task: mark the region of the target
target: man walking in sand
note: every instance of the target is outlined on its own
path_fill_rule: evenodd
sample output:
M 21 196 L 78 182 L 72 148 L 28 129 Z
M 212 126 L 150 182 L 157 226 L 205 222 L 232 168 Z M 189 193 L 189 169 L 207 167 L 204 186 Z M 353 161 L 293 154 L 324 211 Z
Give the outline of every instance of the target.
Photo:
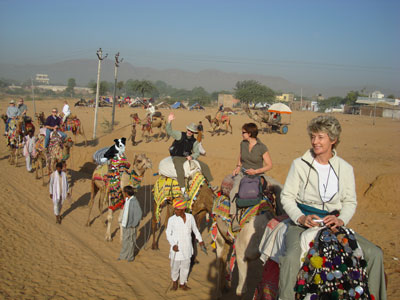
M 129 262 L 134 262 L 134 252 L 136 244 L 136 237 L 137 227 L 142 217 L 142 211 L 138 201 L 134 195 L 134 188 L 131 186 L 125 186 L 123 189 L 123 194 L 126 199 L 123 210 L 121 216 L 122 217 L 121 224 L 123 228 L 122 234 L 123 236 L 122 245 L 120 253 L 118 260 L 126 260 Z
M 62 171 L 63 165 L 62 161 L 56 164 L 56 171 L 53 172 L 50 177 L 50 182 L 49 187 L 50 193 L 50 197 L 53 201 L 54 211 L 56 218 L 56 223 L 61 224 L 62 217 L 61 217 L 60 213 L 63 204 L 67 196 L 69 196 L 69 188 L 66 173 Z
M 194 217 L 190 214 L 184 212 L 187 206 L 187 202 L 182 199 L 175 199 L 173 203 L 174 211 L 175 214 L 169 218 L 166 233 L 167 239 L 171 247 L 169 257 L 171 260 L 171 276 L 173 283 L 171 290 L 178 290 L 178 277 L 180 283 L 179 287 L 185 291 L 191 288 L 187 286 L 187 282 L 190 266 L 190 259 L 193 254 L 193 250 L 191 233 L 193 232 L 201 247 L 206 252 L 203 240 L 199 231 L 196 225 Z

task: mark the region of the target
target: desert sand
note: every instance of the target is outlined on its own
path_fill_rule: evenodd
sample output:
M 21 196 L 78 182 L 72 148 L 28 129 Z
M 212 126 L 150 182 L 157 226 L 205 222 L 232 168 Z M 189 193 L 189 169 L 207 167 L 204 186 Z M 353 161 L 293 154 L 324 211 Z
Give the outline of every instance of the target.
M 170 285 L 169 248 L 164 231 L 160 239 L 160 251 L 150 250 L 151 242 L 143 243 L 150 233 L 150 218 L 151 188 L 156 179 L 159 161 L 166 156 L 173 140 L 147 143 L 142 141 L 136 146 L 127 143 L 127 157 L 131 162 L 135 153 L 145 153 L 153 161 L 153 169 L 146 173 L 138 198 L 144 213 L 144 218 L 141 222 L 138 244 L 141 249 L 133 263 L 117 261 L 120 247 L 116 216 L 113 222 L 114 241 L 108 242 L 104 241 L 105 228 L 97 208 L 93 207 L 91 227 L 85 227 L 88 211 L 87 204 L 90 198 L 90 178 L 95 166 L 92 161 L 92 155 L 97 149 L 112 145 L 114 138 L 130 137 L 130 113 L 137 112 L 142 119 L 146 112 L 141 108 L 116 108 L 116 119 L 118 123 L 112 133 L 106 134 L 101 126 L 97 127 L 98 143 L 91 142 L 93 132 L 94 108 L 74 107 L 70 99 L 71 111 L 82 120 L 89 146 L 84 146 L 82 137 L 78 136 L 68 163 L 69 175 L 72 188 L 72 198 L 66 201 L 62 210 L 64 217 L 61 225 L 56 224 L 48 188 L 32 174 L 26 171 L 24 157 L 20 158 L 17 166 L 11 165 L 7 161 L 9 153 L 4 138 L 0 146 L 0 298 L 6 299 L 212 299 L 215 287 L 215 255 L 210 245 L 210 237 L 206 228 L 202 225 L 202 235 L 208 248 L 208 256 L 201 251 L 198 256 L 199 263 L 194 266 L 189 278 L 190 291 L 168 292 Z M 355 171 L 358 201 L 357 211 L 349 226 L 382 248 L 384 253 L 385 270 L 388 276 L 388 299 L 400 299 L 400 220 L 399 216 L 400 200 L 400 122 L 392 119 L 377 118 L 374 125 L 371 117 L 336 114 L 343 128 L 338 154 L 352 165 Z M 206 132 L 203 144 L 208 154 L 201 159 L 209 164 L 217 185 L 234 168 L 238 155 L 242 124 L 251 120 L 244 114 L 232 116 L 233 134 L 210 137 L 209 124 L 204 118 L 207 114 L 214 115 L 216 108 L 200 112 L 175 109 L 176 119 L 173 123 L 173 129 L 184 130 L 186 124 L 202 120 Z M 268 146 L 273 162 L 273 169 L 268 174 L 284 184 L 292 160 L 302 155 L 310 146 L 306 130 L 307 122 L 319 114 L 311 112 L 295 112 L 290 116 L 283 117 L 290 122 L 288 134 L 259 134 L 260 139 Z M 262 266 L 260 261 L 255 261 L 250 264 L 248 280 L 248 291 L 242 299 L 251 299 L 254 290 L 261 277 Z M 62 110 L 63 99 L 36 101 L 36 110 L 50 114 L 52 106 Z M 98 122 L 111 121 L 111 108 L 99 108 Z M 2 98 L 0 102 L 0 113 L 5 113 L 9 99 Z M 235 299 L 233 288 L 222 299 Z M 33 102 L 27 101 L 29 115 L 33 116 Z M 232 286 L 236 287 L 237 275 L 235 270 Z M 170 110 L 161 110 L 165 116 Z M 138 132 L 137 141 L 142 140 Z

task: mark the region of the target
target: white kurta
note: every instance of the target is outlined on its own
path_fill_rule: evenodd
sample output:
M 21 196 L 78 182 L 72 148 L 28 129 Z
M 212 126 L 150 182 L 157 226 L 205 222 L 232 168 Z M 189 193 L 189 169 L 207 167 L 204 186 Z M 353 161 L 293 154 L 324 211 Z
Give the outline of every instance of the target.
M 68 190 L 69 189 L 66 174 L 65 172 L 61 172 L 61 176 L 57 171 L 55 171 L 51 174 L 50 178 L 49 191 L 51 195 L 52 193 L 52 198 L 54 207 L 54 211 L 55 215 L 59 215 L 62 207 L 62 205 L 67 196 Z
M 176 260 L 183 260 L 190 259 L 193 254 L 193 250 L 191 234 L 192 230 L 195 235 L 196 239 L 200 242 L 202 242 L 202 238 L 200 233 L 196 225 L 193 215 L 185 213 L 186 217 L 186 222 L 184 222 L 182 217 L 179 217 L 175 215 L 169 218 L 167 227 L 166 232 L 167 239 L 171 246 L 170 251 L 169 258 Z M 173 249 L 173 245 L 178 245 L 179 250 L 177 253 Z

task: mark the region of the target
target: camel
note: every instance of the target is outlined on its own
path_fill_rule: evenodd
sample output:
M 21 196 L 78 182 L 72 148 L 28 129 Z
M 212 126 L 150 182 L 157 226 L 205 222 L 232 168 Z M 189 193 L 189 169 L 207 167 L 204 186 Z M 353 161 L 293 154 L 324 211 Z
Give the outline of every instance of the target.
M 46 120 L 45 117 L 44 112 L 39 112 L 41 113 L 37 113 L 36 112 L 35 117 L 39 125 L 39 128 L 45 127 L 44 126 Z
M 7 138 L 7 145 L 9 146 L 10 152 L 9 160 L 8 160 L 11 165 L 13 165 L 17 166 L 19 153 L 20 146 L 22 142 L 23 138 L 19 132 L 17 128 L 17 120 L 12 119 L 9 123 L 9 126 L 6 138 Z
M 73 133 L 74 137 L 74 141 L 76 144 L 76 139 L 78 134 L 82 136 L 83 137 L 85 142 L 85 146 L 87 146 L 87 140 L 84 132 L 82 123 L 81 122 L 77 117 L 77 116 L 71 114 L 61 126 L 61 130 L 65 132 L 66 131 L 70 131 Z M 63 118 L 63 113 L 60 113 L 60 118 Z
M 227 256 L 234 244 L 235 245 L 236 253 L 236 258 L 238 269 L 239 278 L 236 293 L 239 296 L 243 295 L 247 290 L 246 283 L 246 279 L 248 267 L 248 261 L 254 260 L 259 258 L 260 254 L 258 250 L 265 228 L 268 223 L 274 216 L 269 210 L 266 213 L 255 216 L 243 227 L 234 240 L 227 234 L 228 231 L 226 222 L 219 217 L 217 217 L 217 229 L 218 227 L 216 242 L 217 268 L 217 298 L 221 298 L 223 290 L 230 287 L 230 282 L 226 282 L 225 271 Z M 280 193 L 283 186 L 272 178 L 267 176 L 267 178 L 269 185 L 269 190 L 275 197 L 276 205 L 275 214 L 280 216 L 283 212 L 283 209 L 280 203 Z
M 135 140 L 136 138 L 136 126 L 139 124 L 141 124 L 141 122 L 140 118 L 139 118 L 137 113 L 133 113 L 135 114 L 131 114 L 130 116 L 132 119 L 132 129 L 130 138 L 132 142 L 132 146 L 135 146 L 137 144 Z
M 154 133 L 153 132 L 152 129 L 154 128 L 158 128 L 159 130 L 157 140 L 158 141 L 162 140 L 165 137 L 167 137 L 165 129 L 166 125 L 166 121 L 163 115 L 161 114 L 160 113 L 158 117 L 156 111 L 156 115 L 153 115 L 151 123 L 150 121 L 150 117 L 148 116 L 140 123 L 144 124 L 142 126 L 142 136 L 143 138 L 146 134 L 146 142 L 150 142 L 150 134 Z
M 44 171 L 44 165 L 46 165 L 48 170 L 47 175 L 49 176 L 55 169 L 55 165 L 57 162 L 61 162 L 65 163 L 70 156 L 71 149 L 73 145 L 73 142 L 71 138 L 68 138 L 64 143 L 62 148 L 60 144 L 56 144 L 53 148 L 48 151 L 50 152 L 47 156 L 43 147 L 44 143 L 44 136 L 39 134 L 38 141 L 36 144 L 36 148 L 37 156 L 33 159 L 33 164 L 35 168 L 36 179 L 39 179 L 39 172 L 41 171 L 42 180 L 44 186 L 46 184 L 45 180 Z M 54 140 L 53 133 L 50 138 L 50 143 Z
M 272 127 L 270 121 L 270 116 L 263 113 L 256 112 L 254 113 L 251 112 L 249 107 L 247 105 L 243 107 L 244 110 L 249 117 L 251 119 L 257 123 L 258 123 L 258 128 L 259 126 L 261 132 L 264 133 L 263 126 L 264 125 L 266 126 L 264 127 L 268 134 L 272 132 Z
M 89 209 L 87 223 L 86 221 L 86 226 L 90 226 L 91 224 L 90 216 L 93 205 L 94 205 L 95 197 L 100 190 L 100 194 L 98 204 L 100 215 L 103 211 L 103 206 L 107 205 L 108 208 L 111 204 L 106 182 L 107 181 L 108 165 L 104 164 L 97 167 L 93 173 L 91 183 L 91 197 L 88 205 Z M 134 159 L 132 165 L 132 171 L 128 172 L 126 171 L 121 174 L 121 180 L 120 182 L 121 190 L 128 185 L 139 185 L 147 169 L 152 169 L 152 161 L 144 154 L 134 155 Z M 107 226 L 105 238 L 106 241 L 112 241 L 111 232 L 111 228 L 113 217 L 113 210 L 109 208 L 105 223 Z M 122 242 L 122 228 L 120 225 L 120 239 Z
M 205 217 L 207 213 L 211 214 L 214 198 L 215 197 L 214 193 L 208 185 L 207 182 L 200 187 L 197 197 L 192 206 L 192 214 L 195 218 L 198 229 L 201 221 Z M 154 250 L 159 250 L 158 242 L 160 237 L 161 232 L 156 239 L 157 228 L 156 211 L 157 202 L 153 201 L 152 224 L 152 233 L 153 237 L 152 248 Z M 164 222 L 164 227 L 166 227 L 169 218 L 173 212 L 172 205 L 172 201 L 167 200 L 161 205 L 161 209 L 167 208 L 167 213 Z
M 230 124 L 230 120 L 229 116 L 221 116 L 221 114 L 222 113 L 218 112 L 215 118 L 212 119 L 210 115 L 208 115 L 205 117 L 209 122 L 212 128 L 211 136 L 212 135 L 213 136 L 216 132 L 218 136 L 220 135 L 220 131 L 219 130 L 221 126 L 221 125 L 225 124 L 225 133 L 226 135 L 229 131 L 228 130 L 228 126 L 230 127 L 230 131 L 231 135 L 233 133 L 232 129 L 232 125 Z

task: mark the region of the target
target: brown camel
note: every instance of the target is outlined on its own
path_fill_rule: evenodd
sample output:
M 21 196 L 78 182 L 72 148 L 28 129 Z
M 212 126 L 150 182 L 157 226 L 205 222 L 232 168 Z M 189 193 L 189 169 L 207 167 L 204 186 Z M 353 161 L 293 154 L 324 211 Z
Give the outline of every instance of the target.
M 37 154 L 34 159 L 33 164 L 35 168 L 36 179 L 39 179 L 40 170 L 44 186 L 46 183 L 44 173 L 44 165 L 48 166 L 47 167 L 47 175 L 49 176 L 55 170 L 55 166 L 57 162 L 62 162 L 64 166 L 64 169 L 66 169 L 66 162 L 70 156 L 71 150 L 74 143 L 70 137 L 62 144 L 55 144 L 46 156 L 45 150 L 46 151 L 43 147 L 44 143 L 44 136 L 39 134 L 38 140 L 39 140 L 36 144 L 36 150 Z M 52 143 L 52 137 L 54 142 L 53 133 L 50 138 L 50 143 Z
M 232 128 L 232 126 L 230 122 L 230 117 L 228 116 L 223 116 L 222 117 L 221 112 L 218 112 L 215 118 L 212 119 L 210 115 L 208 115 L 205 117 L 209 122 L 212 128 L 212 132 L 211 133 L 212 137 L 216 132 L 219 137 L 220 133 L 221 126 L 225 124 L 225 133 L 226 135 L 229 131 L 228 130 L 228 126 L 230 127 L 230 131 L 231 135 L 233 133 Z
M 159 141 L 166 137 L 168 141 L 168 139 L 165 128 L 166 128 L 166 121 L 163 115 L 159 114 L 159 116 L 155 115 L 153 115 L 152 121 L 150 121 L 150 117 L 148 116 L 141 122 L 142 126 L 142 137 L 146 136 L 146 142 L 150 142 L 151 138 L 150 136 L 153 132 L 153 128 L 158 128 L 159 130 L 158 135 L 156 141 Z
M 211 214 L 214 198 L 215 197 L 214 193 L 211 189 L 207 184 L 203 184 L 198 193 L 197 198 L 194 202 L 192 208 L 192 214 L 195 218 L 198 229 L 201 221 L 205 217 L 207 213 Z M 161 232 L 156 239 L 157 230 L 156 209 L 157 204 L 154 200 L 153 204 L 152 221 L 152 233 L 153 237 L 152 248 L 154 251 L 159 249 L 158 243 Z M 166 227 L 169 217 L 173 214 L 172 201 L 164 201 L 161 207 L 161 209 L 167 208 L 167 212 L 166 217 L 164 221 L 164 227 Z
M 94 204 L 96 194 L 100 191 L 98 203 L 100 214 L 103 212 L 103 205 L 109 207 L 111 203 L 107 186 L 107 181 L 108 165 L 106 164 L 97 167 L 93 173 L 91 183 L 91 196 L 90 201 L 88 204 L 89 209 L 87 223 L 86 221 L 86 226 L 90 226 L 92 222 L 90 218 L 91 211 Z M 121 179 L 120 186 L 122 190 L 124 186 L 131 185 L 137 185 L 138 181 L 140 182 L 144 175 L 146 170 L 152 168 L 152 161 L 144 154 L 134 155 L 134 160 L 132 164 L 132 171 L 128 172 L 126 171 L 121 174 Z M 105 238 L 106 241 L 112 241 L 111 232 L 111 228 L 113 217 L 113 210 L 109 208 L 106 221 L 107 228 Z M 122 228 L 120 225 L 120 238 L 122 241 Z
M 35 117 L 39 125 L 39 128 L 45 127 L 44 126 L 46 120 L 45 117 L 44 112 L 39 112 L 41 113 L 37 113 L 36 112 Z
M 61 130 L 65 132 L 66 131 L 70 131 L 73 133 L 74 137 L 74 141 L 76 144 L 76 139 L 78 134 L 82 136 L 84 138 L 85 146 L 87 146 L 87 140 L 84 132 L 82 123 L 76 115 L 70 114 L 67 118 L 65 122 L 61 126 Z M 63 113 L 60 113 L 60 118 L 63 118 Z
M 131 134 L 130 138 L 132 142 L 132 146 L 135 146 L 137 144 L 135 140 L 136 138 L 136 126 L 142 123 L 137 113 L 133 113 L 135 114 L 131 114 L 130 116 L 132 119 L 132 123 Z
M 7 142 L 7 146 L 9 147 L 10 153 L 9 160 L 8 160 L 11 165 L 13 165 L 17 166 L 18 162 L 19 151 L 23 140 L 23 136 L 19 133 L 17 126 L 17 120 L 12 119 L 11 121 L 10 119 L 8 131 L 6 134 Z
M 245 105 L 243 108 L 246 113 L 250 119 L 251 119 L 257 123 L 259 128 L 262 133 L 264 133 L 263 126 L 264 125 L 265 130 L 267 133 L 271 133 L 272 132 L 272 128 L 270 124 L 270 116 L 264 113 L 260 112 L 251 112 L 251 111 L 248 105 Z

